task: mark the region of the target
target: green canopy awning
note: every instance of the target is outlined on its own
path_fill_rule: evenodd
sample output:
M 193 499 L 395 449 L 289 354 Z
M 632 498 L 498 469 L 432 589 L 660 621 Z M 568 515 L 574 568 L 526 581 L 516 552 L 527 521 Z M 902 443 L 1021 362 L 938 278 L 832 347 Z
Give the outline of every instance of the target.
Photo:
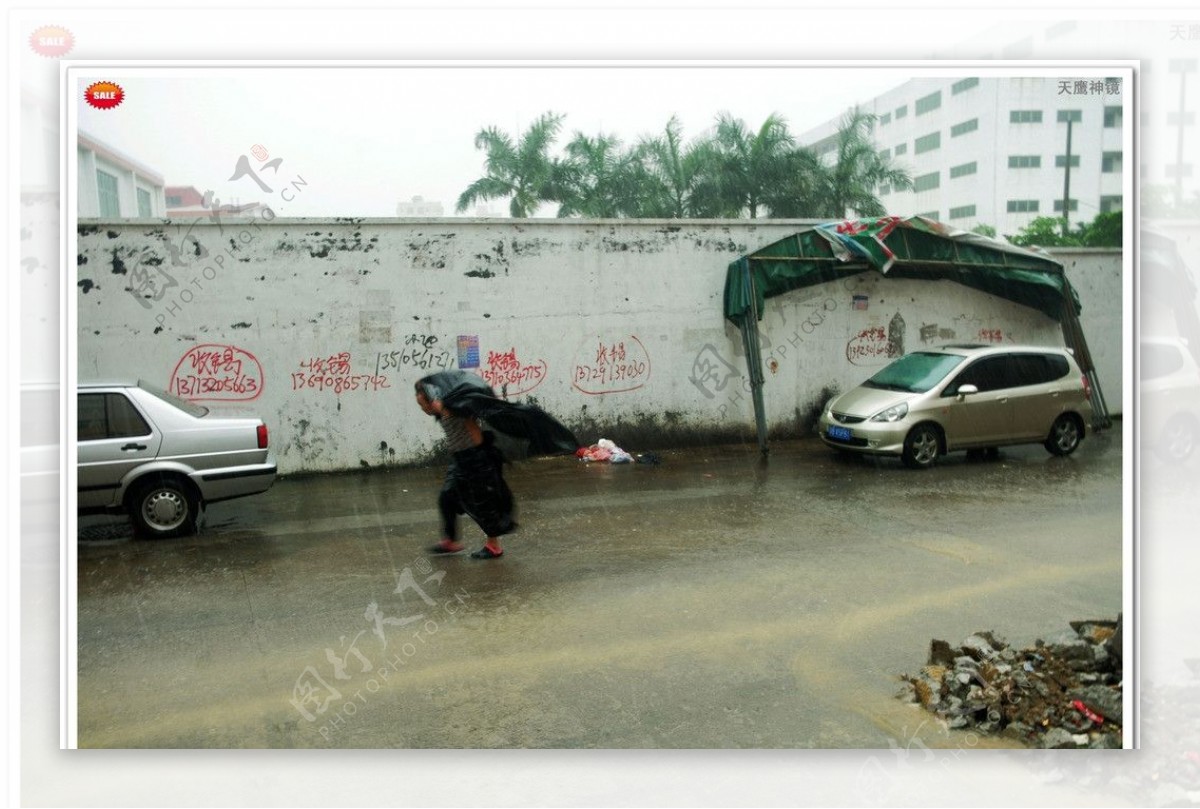
M 1061 323 L 1065 344 L 1073 350 L 1082 371 L 1091 379 L 1095 427 L 1108 426 L 1108 414 L 1078 317 L 1082 309 L 1078 295 L 1065 276 L 1063 265 L 1049 256 L 972 233 L 960 231 L 921 217 L 888 216 L 812 225 L 729 264 L 724 291 L 724 316 L 740 328 L 744 345 L 760 447 L 767 452 L 767 429 L 762 391 L 764 382 L 758 329 L 751 324 L 763 317 L 765 300 L 790 291 L 871 271 L 895 278 L 931 280 L 949 280 L 1034 308 Z
M 730 264 L 726 280 L 724 300 L 725 317 L 738 325 L 752 310 L 762 319 L 765 299 L 797 289 L 874 270 L 889 277 L 931 280 L 949 280 L 1029 306 L 1061 322 L 1068 298 L 1077 317 L 1081 309 L 1078 294 L 1065 278 L 1062 264 L 1050 257 L 976 234 L 956 230 L 922 217 L 884 217 L 818 224 L 773 243 Z

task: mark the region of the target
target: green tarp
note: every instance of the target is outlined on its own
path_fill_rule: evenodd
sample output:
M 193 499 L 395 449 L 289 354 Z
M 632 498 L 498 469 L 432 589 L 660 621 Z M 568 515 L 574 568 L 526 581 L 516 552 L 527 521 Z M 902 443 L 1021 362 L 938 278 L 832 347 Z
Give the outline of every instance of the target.
M 1065 278 L 1062 265 L 1050 257 L 975 234 L 959 231 L 922 217 L 881 217 L 823 224 L 809 227 L 733 262 L 728 268 L 724 299 L 725 317 L 739 326 L 751 311 L 762 320 L 765 299 L 797 289 L 874 270 L 893 278 L 949 280 L 1029 306 L 1059 321 L 1064 319 L 1064 302 L 1069 298 L 1076 318 L 1081 310 L 1078 294 Z

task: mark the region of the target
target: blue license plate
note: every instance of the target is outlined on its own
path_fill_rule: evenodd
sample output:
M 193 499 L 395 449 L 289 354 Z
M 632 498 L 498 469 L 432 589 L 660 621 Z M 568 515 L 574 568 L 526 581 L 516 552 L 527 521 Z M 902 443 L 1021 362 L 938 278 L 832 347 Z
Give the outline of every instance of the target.
M 827 435 L 831 438 L 835 440 L 849 441 L 851 438 L 851 431 L 847 428 L 832 425 L 827 427 Z

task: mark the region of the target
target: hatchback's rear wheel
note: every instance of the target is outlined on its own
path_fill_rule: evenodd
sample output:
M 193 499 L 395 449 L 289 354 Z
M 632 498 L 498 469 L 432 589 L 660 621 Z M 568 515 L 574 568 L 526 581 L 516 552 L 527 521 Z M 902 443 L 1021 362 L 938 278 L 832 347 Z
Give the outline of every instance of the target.
M 148 538 L 166 538 L 190 534 L 195 531 L 200 501 L 188 484 L 176 478 L 167 476 L 157 476 L 152 479 L 137 484 L 129 496 L 128 508 L 137 531 Z
M 929 424 L 922 424 L 913 428 L 906 437 L 901 458 L 904 464 L 912 468 L 927 468 L 933 465 L 939 456 L 941 447 L 940 440 L 940 435 L 936 427 Z
M 1070 454 L 1076 450 L 1082 438 L 1082 425 L 1075 416 L 1068 414 L 1062 414 L 1056 419 L 1044 444 L 1045 448 L 1054 455 L 1065 456 Z

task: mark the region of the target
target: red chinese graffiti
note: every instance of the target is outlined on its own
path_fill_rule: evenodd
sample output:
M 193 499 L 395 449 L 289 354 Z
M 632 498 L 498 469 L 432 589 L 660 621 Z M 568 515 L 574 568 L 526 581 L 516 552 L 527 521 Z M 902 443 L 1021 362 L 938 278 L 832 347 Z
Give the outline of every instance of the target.
M 846 344 L 846 358 L 851 364 L 860 365 L 876 365 L 899 356 L 900 352 L 896 343 L 889 339 L 887 331 L 884 327 L 879 326 L 865 329 L 861 331 Z
M 246 350 L 231 345 L 203 344 L 192 348 L 182 357 L 173 370 L 167 389 L 172 394 L 191 401 L 243 401 L 254 400 L 262 394 L 264 377 L 262 367 L 256 357 Z
M 1005 338 L 1003 331 L 1000 329 L 980 329 L 978 333 L 977 338 L 980 342 L 997 343 L 1003 342 Z
M 544 360 L 536 360 L 530 363 L 524 363 L 518 359 L 515 347 L 505 352 L 488 351 L 485 367 L 479 369 L 480 376 L 494 388 L 498 388 L 503 396 L 514 396 L 530 392 L 544 381 L 547 376 L 548 365 Z
M 391 388 L 387 375 L 373 374 L 354 374 L 352 366 L 351 352 L 343 351 L 324 357 L 319 356 L 307 358 L 299 363 L 300 371 L 291 373 L 293 391 L 312 390 L 332 393 L 339 396 L 344 393 L 356 391 L 373 392 Z
M 586 345 L 578 354 L 584 359 L 575 363 L 572 381 L 573 387 L 585 394 L 596 395 L 633 391 L 644 386 L 650 377 L 651 363 L 645 347 L 637 337 L 632 335 L 619 341 L 601 342 Z

